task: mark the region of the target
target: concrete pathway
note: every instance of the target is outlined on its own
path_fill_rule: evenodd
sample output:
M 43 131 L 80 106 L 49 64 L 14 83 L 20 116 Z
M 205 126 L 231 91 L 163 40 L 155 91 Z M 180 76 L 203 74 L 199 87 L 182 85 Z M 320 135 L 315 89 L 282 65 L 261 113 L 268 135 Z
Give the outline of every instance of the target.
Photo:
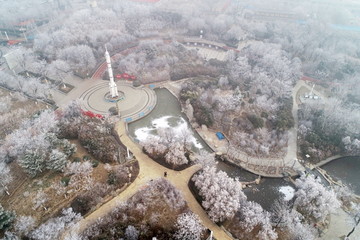
M 304 167 L 300 164 L 297 158 L 297 145 L 298 117 L 298 107 L 297 94 L 299 90 L 303 85 L 304 84 L 302 81 L 298 81 L 292 91 L 293 104 L 292 113 L 294 120 L 294 127 L 289 130 L 289 137 L 287 150 L 286 155 L 284 158 L 284 165 L 288 167 L 292 167 L 294 170 L 299 171 L 303 171 Z
M 330 224 L 328 228 L 320 238 L 317 239 L 321 240 L 341 240 L 351 231 L 353 227 L 350 216 L 345 211 L 340 208 L 337 212 L 330 215 Z M 351 235 L 350 234 L 349 240 L 356 240 L 360 239 L 360 227 L 359 225 Z
M 148 181 L 162 177 L 165 171 L 168 173 L 167 179 L 181 192 L 191 211 L 198 215 L 205 227 L 213 231 L 215 238 L 221 240 L 231 240 L 232 238 L 225 233 L 222 229 L 209 219 L 207 214 L 196 200 L 188 187 L 188 183 L 193 174 L 201 169 L 200 165 L 195 165 L 182 171 L 174 171 L 164 167 L 152 160 L 147 155 L 143 153 L 139 145 L 135 144 L 128 136 L 126 132 L 125 122 L 119 122 L 116 126 L 116 130 L 118 133 L 123 144 L 127 146 L 139 162 L 140 170 L 138 177 L 130 186 L 117 196 L 97 209 L 79 222 L 79 229 L 76 231 L 80 233 L 113 210 L 120 202 L 125 202 L 139 190 L 146 185 Z

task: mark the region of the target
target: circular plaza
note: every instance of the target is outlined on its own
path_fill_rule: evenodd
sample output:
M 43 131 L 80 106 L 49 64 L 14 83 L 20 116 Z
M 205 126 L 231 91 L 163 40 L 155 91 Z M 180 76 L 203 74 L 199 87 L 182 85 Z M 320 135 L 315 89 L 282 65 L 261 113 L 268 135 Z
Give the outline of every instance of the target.
M 133 87 L 131 83 L 124 81 L 119 81 L 116 83 L 120 97 L 114 100 L 113 100 L 108 97 L 109 93 L 109 81 L 100 80 L 83 92 L 79 98 L 81 100 L 83 109 L 98 114 L 105 115 L 109 114 L 109 109 L 115 107 L 119 113 L 122 121 L 131 122 L 143 117 L 150 113 L 155 106 L 157 101 L 156 93 L 151 89 L 145 86 Z

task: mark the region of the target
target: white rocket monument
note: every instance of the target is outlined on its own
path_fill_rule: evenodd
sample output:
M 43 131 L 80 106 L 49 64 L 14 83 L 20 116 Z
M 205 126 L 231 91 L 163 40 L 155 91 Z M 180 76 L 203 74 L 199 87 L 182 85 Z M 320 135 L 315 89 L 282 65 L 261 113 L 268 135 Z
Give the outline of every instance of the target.
M 118 97 L 118 92 L 116 83 L 114 81 L 113 73 L 112 69 L 110 56 L 108 51 L 107 50 L 106 45 L 105 48 L 106 49 L 105 56 L 108 69 L 108 72 L 110 80 L 109 85 L 110 93 L 112 97 L 113 98 Z

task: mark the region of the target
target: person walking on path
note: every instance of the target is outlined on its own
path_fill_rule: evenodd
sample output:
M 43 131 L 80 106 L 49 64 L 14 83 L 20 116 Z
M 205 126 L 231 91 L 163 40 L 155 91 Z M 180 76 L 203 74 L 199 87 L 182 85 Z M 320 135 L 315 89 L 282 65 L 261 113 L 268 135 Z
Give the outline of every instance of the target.
M 164 177 L 167 177 L 167 172 L 165 170 L 164 174 Z

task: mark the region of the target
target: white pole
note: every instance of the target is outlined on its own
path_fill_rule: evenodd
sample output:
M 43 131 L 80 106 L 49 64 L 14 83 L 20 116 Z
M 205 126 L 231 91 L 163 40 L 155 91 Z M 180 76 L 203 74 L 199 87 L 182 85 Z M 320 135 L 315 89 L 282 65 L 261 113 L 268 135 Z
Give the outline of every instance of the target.
M 8 36 L 6 31 L 4 31 L 7 39 L 9 41 L 10 40 Z
M 25 32 L 23 32 L 24 37 L 27 43 L 28 40 L 25 34 Z
M 130 152 L 128 146 L 127 149 L 127 158 L 130 159 L 131 157 L 130 156 Z

